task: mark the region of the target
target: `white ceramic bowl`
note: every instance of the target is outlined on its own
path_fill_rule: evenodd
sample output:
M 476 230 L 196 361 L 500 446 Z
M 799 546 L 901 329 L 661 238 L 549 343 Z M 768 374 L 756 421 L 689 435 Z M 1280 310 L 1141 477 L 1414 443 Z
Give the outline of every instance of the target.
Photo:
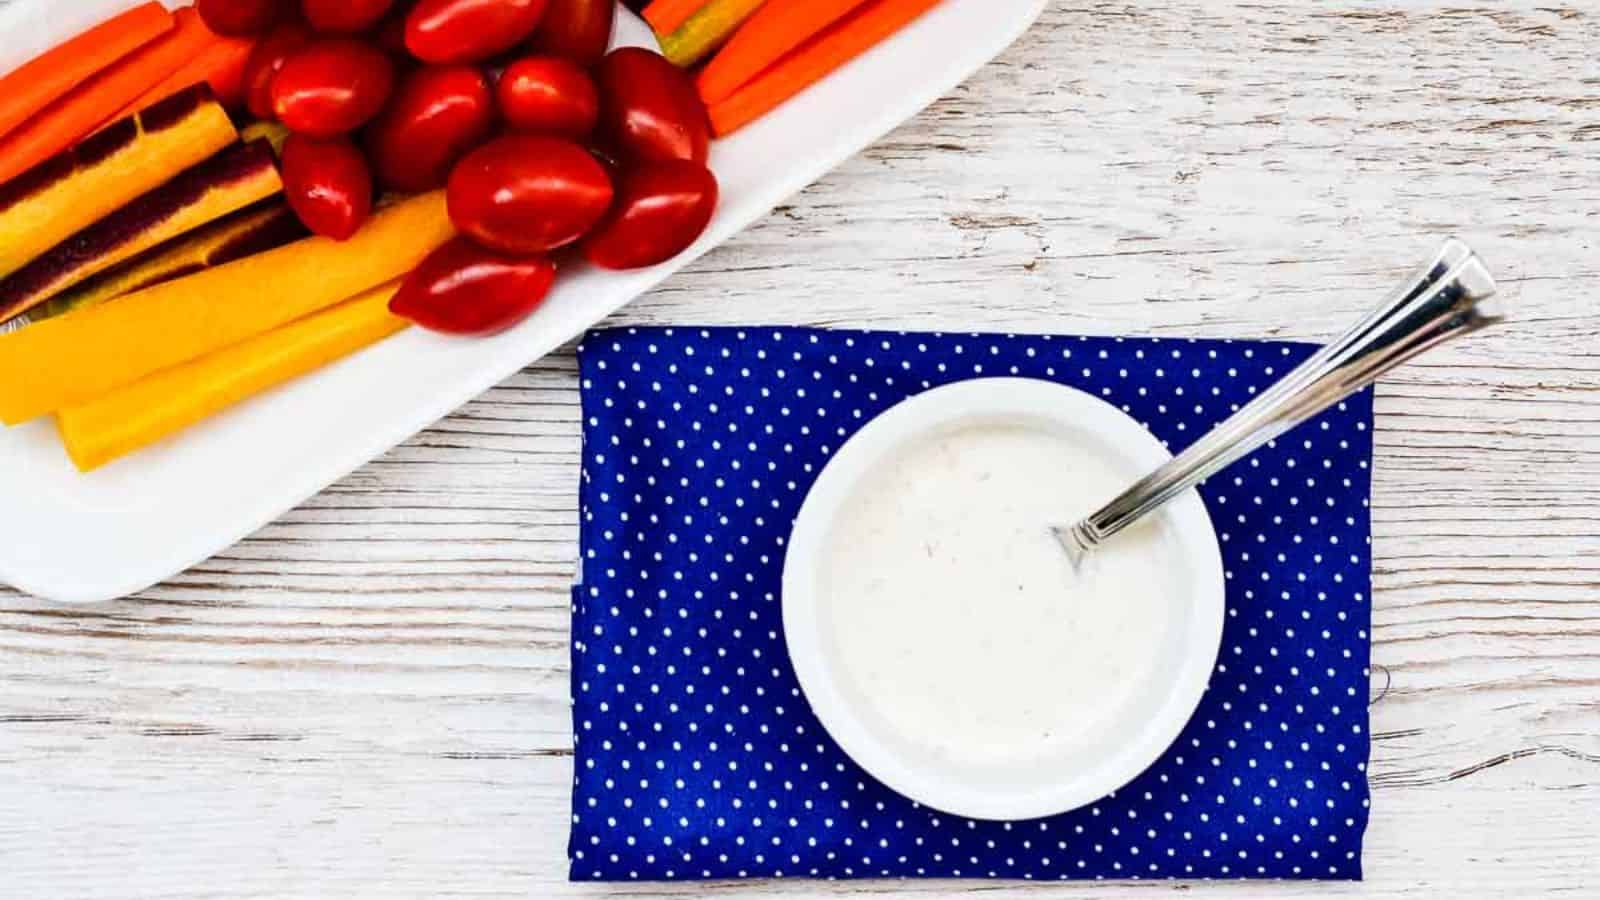
M 892 732 L 882 716 L 873 713 L 859 686 L 846 684 L 830 646 L 829 605 L 823 591 L 822 561 L 832 523 L 867 473 L 892 450 L 952 429 L 981 424 L 1022 424 L 1059 430 L 1123 465 L 1129 484 L 1171 456 L 1140 424 L 1116 408 L 1088 394 L 1048 382 L 1016 377 L 970 380 L 929 391 L 897 405 L 866 425 L 835 454 L 807 496 L 796 522 L 785 561 L 782 604 L 786 642 L 803 691 L 826 730 L 857 763 L 893 790 L 935 809 L 979 819 L 1018 820 L 1056 814 L 1083 806 L 1120 788 L 1146 769 L 1172 744 L 1197 707 L 1217 657 L 1224 616 L 1224 573 L 1214 529 L 1199 495 L 1192 489 L 1160 511 L 1170 550 L 1176 555 L 1174 589 L 1164 601 L 1170 625 L 1162 642 L 1149 647 L 1154 669 L 1113 720 L 1082 742 L 1024 766 L 960 767 Z

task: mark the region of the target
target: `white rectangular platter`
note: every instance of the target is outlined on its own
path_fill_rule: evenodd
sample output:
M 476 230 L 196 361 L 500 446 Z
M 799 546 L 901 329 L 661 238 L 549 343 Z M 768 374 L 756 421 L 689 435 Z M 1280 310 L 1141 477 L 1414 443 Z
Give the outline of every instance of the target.
M 72 603 L 102 602 L 140 591 L 219 552 L 589 328 L 758 218 L 949 91 L 1012 43 L 1041 13 L 1045 0 L 945 0 L 922 19 L 751 127 L 713 146 L 712 165 L 723 187 L 722 206 L 705 236 L 681 257 L 656 268 L 629 273 L 566 272 L 546 304 L 528 321 L 504 335 L 482 340 L 449 339 L 412 329 L 347 360 L 246 403 L 179 436 L 85 476 L 73 469 L 48 421 L 0 431 L 0 580 L 37 597 Z M 5 72 L 58 41 L 131 5 L 134 0 L 0 0 L 0 72 Z

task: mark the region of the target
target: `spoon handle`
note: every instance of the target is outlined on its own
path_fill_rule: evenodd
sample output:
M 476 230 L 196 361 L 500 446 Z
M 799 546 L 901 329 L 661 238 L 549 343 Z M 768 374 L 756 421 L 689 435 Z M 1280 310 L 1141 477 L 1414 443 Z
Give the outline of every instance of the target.
M 1501 320 L 1501 311 L 1489 300 L 1497 292 L 1494 280 L 1477 256 L 1462 242 L 1450 238 L 1436 254 L 1354 327 L 1311 357 L 1180 454 L 1073 527 L 1056 529 L 1057 536 L 1074 560 L 1187 489 L 1238 460 L 1264 444 L 1378 380 L 1384 374 L 1438 344 Z

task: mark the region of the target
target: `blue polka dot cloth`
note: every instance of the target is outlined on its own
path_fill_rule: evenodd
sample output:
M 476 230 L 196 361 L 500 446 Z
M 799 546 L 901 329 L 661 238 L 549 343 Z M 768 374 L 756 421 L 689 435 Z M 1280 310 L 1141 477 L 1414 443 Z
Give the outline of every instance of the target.
M 1227 575 L 1227 612 L 1219 661 L 1197 713 L 1160 761 L 1115 794 L 1066 815 L 1020 822 L 972 821 L 921 806 L 874 781 L 833 743 L 810 710 L 787 660 L 778 598 L 787 536 L 809 487 L 835 450 L 860 426 L 906 397 L 951 382 L 985 376 L 1025 376 L 1068 384 L 1101 397 L 1131 414 L 1176 452 L 1306 358 L 1313 347 L 1282 343 L 1044 336 L 923 334 L 791 329 L 637 329 L 592 332 L 579 347 L 584 424 L 580 582 L 574 588 L 572 651 L 575 760 L 570 875 L 579 881 L 678 880 L 774 877 L 1069 879 L 1279 878 L 1359 879 L 1368 805 L 1370 393 L 1360 394 L 1210 479 L 1200 490 L 1218 531 Z

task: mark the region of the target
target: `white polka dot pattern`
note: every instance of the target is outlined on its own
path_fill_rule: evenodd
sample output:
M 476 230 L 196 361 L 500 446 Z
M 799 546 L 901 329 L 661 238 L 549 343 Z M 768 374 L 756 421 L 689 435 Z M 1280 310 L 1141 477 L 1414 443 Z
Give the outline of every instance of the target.
M 1371 393 L 1355 397 L 1211 479 L 1201 490 L 1219 534 L 1227 575 L 1227 617 L 1219 661 L 1199 710 L 1167 754 L 1127 787 L 1085 809 L 1040 821 L 1006 823 L 970 821 L 923 808 L 874 782 L 838 749 L 813 718 L 787 662 L 778 595 L 787 532 L 810 485 L 833 451 L 858 427 L 899 400 L 941 384 L 981 376 L 1027 376 L 1073 385 L 1121 406 L 1174 450 L 1185 446 L 1304 358 L 1310 347 L 1275 343 L 902 333 L 753 329 L 633 329 L 593 333 L 580 348 L 584 414 L 584 464 L 581 503 L 582 583 L 574 589 L 573 688 L 576 770 L 570 854 L 575 880 L 676 880 L 757 877 L 1200 878 L 1359 878 L 1366 811 Z

